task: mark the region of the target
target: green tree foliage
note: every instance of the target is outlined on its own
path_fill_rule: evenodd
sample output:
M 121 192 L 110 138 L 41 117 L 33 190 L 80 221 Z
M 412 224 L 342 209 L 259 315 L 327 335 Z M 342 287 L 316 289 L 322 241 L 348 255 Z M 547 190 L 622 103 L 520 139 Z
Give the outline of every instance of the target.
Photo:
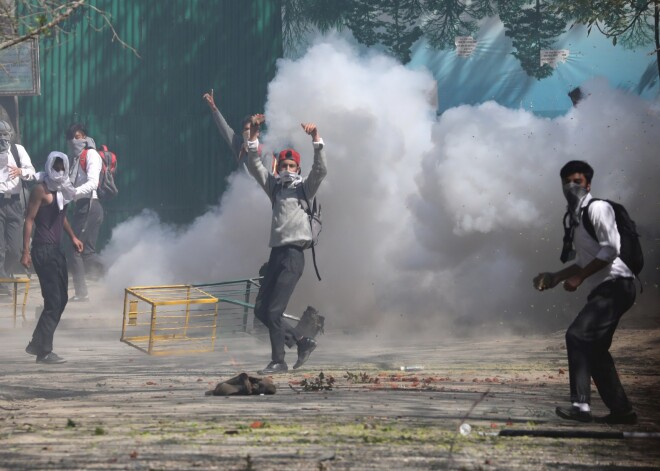
M 549 77 L 553 73 L 553 69 L 548 64 L 540 65 L 540 52 L 544 49 L 552 49 L 557 37 L 565 31 L 567 22 L 551 9 L 551 5 L 546 1 L 536 0 L 531 4 L 525 0 L 500 2 L 499 14 L 505 28 L 505 34 L 512 39 L 513 46 L 515 50 L 512 54 L 516 57 L 527 74 L 538 79 Z
M 556 0 L 556 12 L 573 24 L 585 24 L 589 35 L 594 27 L 602 34 L 611 39 L 615 46 L 619 43 L 628 48 L 644 47 L 653 44 L 655 49 L 650 52 L 655 53 L 658 76 L 660 77 L 660 0 Z
M 441 50 L 450 48 L 454 46 L 456 36 L 471 36 L 478 30 L 478 20 L 495 14 L 495 10 L 490 0 L 477 0 L 473 1 L 463 0 L 430 0 L 425 2 L 422 20 L 422 29 L 431 46 Z

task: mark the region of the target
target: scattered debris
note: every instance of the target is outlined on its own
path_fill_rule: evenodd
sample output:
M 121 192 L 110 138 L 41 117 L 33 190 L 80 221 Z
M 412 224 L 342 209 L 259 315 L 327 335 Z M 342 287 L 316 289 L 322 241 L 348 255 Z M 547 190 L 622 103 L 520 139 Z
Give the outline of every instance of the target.
M 326 377 L 323 372 L 320 372 L 317 378 L 311 379 L 311 380 L 306 378 L 302 380 L 300 384 L 304 392 L 315 391 L 320 391 L 324 390 L 328 391 L 332 390 L 335 381 L 334 377 L 330 376 Z
M 72 419 L 68 418 L 67 421 L 66 427 L 69 428 L 73 428 L 77 426 L 77 425 Z
M 472 429 L 472 427 L 467 423 L 462 423 L 459 428 L 459 431 L 461 435 L 466 436 L 470 434 Z
M 370 376 L 367 372 L 352 373 L 347 371 L 345 377 L 350 383 L 359 384 L 377 384 L 380 382 L 380 378 Z
M 205 395 L 209 396 L 252 395 L 259 395 L 266 394 L 271 395 L 276 393 L 276 387 L 273 383 L 270 377 L 263 378 L 250 376 L 244 372 L 224 382 L 219 382 L 213 390 L 206 391 Z

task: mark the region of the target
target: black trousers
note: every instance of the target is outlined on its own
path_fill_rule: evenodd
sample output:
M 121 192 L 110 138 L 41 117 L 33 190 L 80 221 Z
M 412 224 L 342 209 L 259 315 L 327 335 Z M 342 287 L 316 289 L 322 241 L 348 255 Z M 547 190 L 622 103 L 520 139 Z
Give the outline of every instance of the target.
M 298 281 L 303 273 L 305 261 L 303 249 L 293 246 L 272 247 L 266 272 L 263 279 L 255 303 L 254 314 L 269 330 L 272 353 L 271 359 L 275 362 L 283 362 L 285 354 L 284 346 L 292 347 L 300 336 L 296 331 L 282 316 Z
M 591 379 L 592 378 L 605 405 L 614 413 L 628 413 L 632 408 L 621 383 L 609 350 L 614 333 L 623 314 L 633 305 L 636 295 L 634 279 L 619 278 L 601 283 L 589 294 L 586 304 L 566 332 L 566 342 L 568 355 L 571 402 L 590 403 Z
M 38 245 L 31 248 L 31 254 L 33 265 L 38 277 L 44 301 L 44 307 L 32 336 L 32 344 L 38 351 L 40 355 L 46 354 L 52 351 L 54 333 L 68 300 L 68 275 L 65 255 L 59 245 Z
M 86 198 L 76 201 L 71 226 L 77 238 L 83 242 L 84 249 L 82 253 L 76 253 L 70 243 L 67 250 L 67 259 L 72 275 L 76 296 L 87 296 L 88 292 L 86 280 L 86 275 L 100 276 L 103 272 L 103 265 L 100 257 L 96 251 L 96 246 L 100 228 L 104 218 L 103 208 L 97 198 L 91 200 Z
M 20 268 L 18 264 L 20 260 L 20 253 L 22 245 L 22 235 L 24 216 L 24 206 L 18 194 L 11 198 L 5 198 L 0 193 L 0 278 L 6 278 L 9 274 L 13 274 L 16 269 Z

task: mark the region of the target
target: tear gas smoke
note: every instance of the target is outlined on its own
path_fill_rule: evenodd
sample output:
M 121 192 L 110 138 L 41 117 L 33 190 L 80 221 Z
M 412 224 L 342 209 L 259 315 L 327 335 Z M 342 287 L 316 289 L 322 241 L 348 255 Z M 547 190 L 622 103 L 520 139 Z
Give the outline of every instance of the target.
M 317 255 L 323 282 L 317 282 L 308 255 L 307 268 L 286 311 L 299 314 L 310 303 L 328 317 L 328 326 L 371 328 L 380 325 L 420 327 L 427 331 L 449 326 L 502 323 L 506 328 L 553 323 L 571 303 L 582 302 L 588 293 L 584 288 L 572 295 L 561 290 L 540 294 L 532 289 L 531 279 L 537 272 L 560 269 L 561 221 L 565 206 L 558 172 L 567 160 L 584 159 L 596 168 L 591 193 L 626 204 L 643 232 L 647 259 L 645 299 L 657 310 L 658 227 L 660 122 L 659 107 L 596 81 L 583 85 L 589 96 L 567 115 L 550 120 L 488 102 L 479 106 L 461 106 L 447 111 L 438 119 L 427 98 L 435 84 L 429 72 L 409 70 L 381 54 L 360 55 L 343 40 L 324 38 L 298 60 L 280 60 L 276 77 L 269 86 L 266 110 L 268 130 L 261 140 L 272 151 L 291 145 L 301 152 L 303 175 L 311 168 L 313 151 L 310 139 L 300 128 L 300 122 L 316 122 L 326 143 L 328 174 L 318 195 L 323 207 L 324 228 Z M 239 170 L 230 176 L 228 188 L 217 206 L 181 230 L 162 224 L 149 212 L 119 225 L 103 255 L 111 263 L 107 283 L 118 290 L 127 286 L 179 282 L 211 282 L 254 276 L 269 254 L 270 205 L 267 197 L 249 176 Z

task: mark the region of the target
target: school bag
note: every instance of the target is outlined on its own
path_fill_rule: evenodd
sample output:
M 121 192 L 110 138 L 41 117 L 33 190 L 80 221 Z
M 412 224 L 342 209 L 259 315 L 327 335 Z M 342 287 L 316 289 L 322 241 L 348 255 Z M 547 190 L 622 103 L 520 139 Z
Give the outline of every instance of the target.
M 106 145 L 101 145 L 100 149 L 96 149 L 101 158 L 102 164 L 102 169 L 99 178 L 99 182 L 97 190 L 97 195 L 100 200 L 108 200 L 114 197 L 118 194 L 118 190 L 114 180 L 114 176 L 116 172 L 117 164 L 117 158 L 115 153 L 109 150 Z M 86 169 L 86 161 L 88 148 L 85 148 L 81 154 L 79 163 L 84 172 Z
M 297 194 L 300 205 L 307 215 L 309 220 L 312 238 L 310 247 L 312 252 L 313 263 L 318 280 L 321 281 L 321 279 L 317 265 L 315 253 L 315 246 L 318 245 L 319 240 L 322 229 L 321 206 L 316 197 L 314 197 L 311 204 L 308 199 L 304 189 L 304 185 L 302 183 L 296 187 L 298 189 Z M 272 204 L 274 205 L 276 192 L 282 187 L 281 183 L 277 183 L 274 188 L 271 197 Z M 302 199 L 300 194 L 300 193 L 302 193 Z
M 611 205 L 615 214 L 615 219 L 621 242 L 620 252 L 619 257 L 628 267 L 639 280 L 639 275 L 644 265 L 644 258 L 639 235 L 636 228 L 636 224 L 623 205 L 609 200 L 602 200 L 593 198 L 584 209 L 582 213 L 582 222 L 583 226 L 590 236 L 595 240 L 597 239 L 591 218 L 588 215 L 589 206 L 595 201 L 604 201 Z

